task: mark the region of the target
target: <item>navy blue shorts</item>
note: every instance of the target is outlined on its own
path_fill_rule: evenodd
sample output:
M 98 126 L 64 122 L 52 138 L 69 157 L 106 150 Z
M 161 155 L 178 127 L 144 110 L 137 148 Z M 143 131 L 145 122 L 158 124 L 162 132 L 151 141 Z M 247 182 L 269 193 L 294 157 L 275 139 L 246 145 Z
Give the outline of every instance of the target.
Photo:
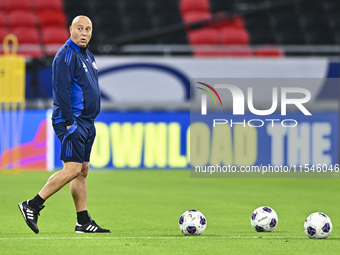
M 94 125 L 89 129 L 85 127 L 81 126 L 75 122 L 69 130 L 66 129 L 64 122 L 62 122 L 57 124 L 53 125 L 54 130 L 58 137 L 61 143 L 61 152 L 60 159 L 64 161 L 79 162 L 77 163 L 89 162 L 91 150 L 93 145 L 96 134 L 95 126 Z

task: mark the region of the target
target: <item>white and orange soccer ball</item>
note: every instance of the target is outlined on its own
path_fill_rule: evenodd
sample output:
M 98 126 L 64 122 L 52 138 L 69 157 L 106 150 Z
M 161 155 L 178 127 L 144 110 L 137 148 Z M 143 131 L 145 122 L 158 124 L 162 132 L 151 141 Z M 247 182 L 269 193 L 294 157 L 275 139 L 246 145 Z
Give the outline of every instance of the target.
M 200 235 L 205 231 L 207 223 L 205 216 L 199 211 L 195 210 L 188 210 L 181 215 L 179 221 L 179 227 L 181 231 L 184 235 Z

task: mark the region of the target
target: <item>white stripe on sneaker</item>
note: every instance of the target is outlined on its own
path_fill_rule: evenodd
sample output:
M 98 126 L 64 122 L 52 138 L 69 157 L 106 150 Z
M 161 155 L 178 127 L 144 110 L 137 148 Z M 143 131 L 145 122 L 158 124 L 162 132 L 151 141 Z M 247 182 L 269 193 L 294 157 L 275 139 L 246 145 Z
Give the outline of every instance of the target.
M 92 231 L 94 232 L 99 228 L 97 227 Z
M 27 210 L 26 208 L 27 213 L 33 213 L 33 211 L 27 208 Z
M 29 216 L 26 218 L 34 220 L 34 218 L 30 216 Z
M 92 226 L 89 231 L 94 231 L 92 230 L 96 227 L 94 226 Z
M 20 203 L 19 206 L 19 208 L 26 222 L 26 217 L 25 213 L 23 209 L 22 203 Z
M 89 225 L 86 229 L 86 230 L 90 230 L 88 229 L 92 227 L 92 225 Z

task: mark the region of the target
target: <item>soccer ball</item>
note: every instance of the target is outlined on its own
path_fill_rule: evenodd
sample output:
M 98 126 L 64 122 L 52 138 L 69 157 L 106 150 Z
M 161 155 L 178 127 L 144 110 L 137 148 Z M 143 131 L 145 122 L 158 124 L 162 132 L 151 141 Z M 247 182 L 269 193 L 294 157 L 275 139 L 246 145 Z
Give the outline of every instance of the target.
M 258 207 L 260 208 L 255 209 L 251 216 L 251 224 L 254 229 L 258 232 L 269 232 L 273 231 L 276 227 L 278 223 L 278 218 L 276 213 L 272 208 L 265 206 Z
M 207 222 L 205 217 L 200 211 L 194 210 L 188 210 L 181 215 L 179 221 L 179 227 L 181 231 L 184 235 L 200 235 L 205 231 Z
M 304 230 L 306 234 L 309 238 L 316 239 L 323 239 L 328 237 L 332 231 L 332 223 L 330 219 L 326 214 L 320 212 L 316 212 L 311 214 L 310 214 L 305 221 L 304 226 Z

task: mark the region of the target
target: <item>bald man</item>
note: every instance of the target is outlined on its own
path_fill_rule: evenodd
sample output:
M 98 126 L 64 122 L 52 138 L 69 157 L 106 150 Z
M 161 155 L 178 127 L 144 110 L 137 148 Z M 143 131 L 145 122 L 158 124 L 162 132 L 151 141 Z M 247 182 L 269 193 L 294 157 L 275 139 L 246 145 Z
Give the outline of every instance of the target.
M 37 222 L 40 211 L 44 208 L 43 204 L 47 199 L 58 191 L 69 182 L 70 188 L 77 214 L 77 221 L 75 229 L 75 233 L 87 233 L 110 232 L 110 230 L 99 227 L 91 218 L 87 210 L 87 193 L 86 180 L 89 170 L 89 162 L 91 150 L 96 134 L 94 123 L 96 117 L 100 111 L 100 94 L 97 70 L 94 57 L 88 46 L 93 30 L 91 20 L 85 16 L 78 16 L 73 20 L 69 29 L 71 37 L 59 50 L 54 58 L 52 66 L 52 72 L 53 94 L 54 106 L 52 118 L 52 125 L 61 143 L 61 151 L 60 158 L 63 162 L 63 169 L 50 177 L 45 185 L 33 199 L 25 201 L 19 204 L 19 208 L 27 224 L 35 233 L 39 233 Z

